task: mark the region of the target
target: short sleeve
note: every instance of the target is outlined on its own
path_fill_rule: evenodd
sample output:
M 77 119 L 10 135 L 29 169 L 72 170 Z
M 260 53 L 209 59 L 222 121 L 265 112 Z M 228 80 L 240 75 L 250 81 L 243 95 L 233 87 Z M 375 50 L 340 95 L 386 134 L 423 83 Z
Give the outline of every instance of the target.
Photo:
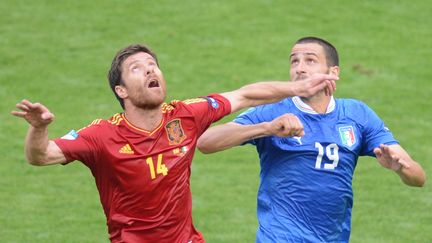
M 259 111 L 263 109 L 263 106 L 257 106 L 259 107 L 254 107 L 250 108 L 237 116 L 233 121 L 234 122 L 241 125 L 251 125 L 260 123 L 264 121 L 260 114 L 262 114 L 263 113 Z M 251 139 L 253 140 L 246 141 L 243 145 L 248 143 L 254 145 L 256 145 L 257 139 Z
M 398 144 L 398 141 L 394 137 L 390 130 L 386 127 L 384 123 L 372 109 L 367 106 L 368 105 L 363 104 L 364 108 L 364 124 L 362 124 L 363 133 L 362 148 L 359 155 L 364 155 L 375 156 L 373 152 L 374 148 L 379 147 L 380 144 L 385 144 L 389 145 L 394 144 Z
M 195 99 L 191 99 L 182 101 L 194 116 L 195 118 L 195 122 L 199 136 L 213 123 L 219 120 L 225 116 L 231 113 L 231 106 L 230 102 L 226 98 L 221 95 L 217 94 L 212 94 L 208 96 Z
M 76 132 L 72 130 L 67 134 L 60 138 L 54 139 L 54 141 L 59 147 L 62 151 L 65 156 L 68 163 L 76 160 L 80 161 L 89 166 L 96 160 L 96 156 L 98 149 L 98 139 L 97 135 L 100 129 L 97 125 L 92 124 Z

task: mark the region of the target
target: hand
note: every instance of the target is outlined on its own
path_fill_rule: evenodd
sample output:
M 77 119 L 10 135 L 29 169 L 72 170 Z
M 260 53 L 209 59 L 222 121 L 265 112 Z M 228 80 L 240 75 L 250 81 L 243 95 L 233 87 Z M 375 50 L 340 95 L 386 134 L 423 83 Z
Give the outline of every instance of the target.
M 409 168 L 409 165 L 407 161 L 406 161 L 394 151 L 387 145 L 381 144 L 379 147 L 374 149 L 374 155 L 375 153 L 377 159 L 384 168 L 390 169 L 394 171 L 399 171 L 403 168 Z
M 51 123 L 54 119 L 54 115 L 43 105 L 39 103 L 32 103 L 25 99 L 20 102 L 16 104 L 16 107 L 22 111 L 12 111 L 11 114 L 17 117 L 20 117 L 24 119 L 32 126 L 36 128 L 39 128 L 44 127 Z
M 285 114 L 269 122 L 269 128 L 270 135 L 275 135 L 281 137 L 303 136 L 304 136 L 304 128 L 298 117 L 292 114 Z
M 317 73 L 318 74 L 313 74 L 312 76 L 300 81 L 295 81 L 298 85 L 298 90 L 296 90 L 297 96 L 304 97 L 308 97 L 312 96 L 321 91 L 324 91 L 326 95 L 331 96 L 336 89 L 336 83 L 335 81 L 339 79 L 339 77 L 334 75 Z

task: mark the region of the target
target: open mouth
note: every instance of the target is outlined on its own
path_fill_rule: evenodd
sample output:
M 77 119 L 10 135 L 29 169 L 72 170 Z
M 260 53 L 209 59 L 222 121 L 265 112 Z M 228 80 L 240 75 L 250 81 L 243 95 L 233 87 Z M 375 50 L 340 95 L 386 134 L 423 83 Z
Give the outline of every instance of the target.
M 151 80 L 148 85 L 148 88 L 152 88 L 159 87 L 159 82 L 156 80 Z

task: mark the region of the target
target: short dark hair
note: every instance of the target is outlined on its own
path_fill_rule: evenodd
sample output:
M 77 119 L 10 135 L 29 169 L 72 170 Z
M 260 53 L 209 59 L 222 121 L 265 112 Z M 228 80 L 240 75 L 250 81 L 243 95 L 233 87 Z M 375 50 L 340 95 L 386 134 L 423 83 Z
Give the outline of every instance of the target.
M 124 109 L 124 103 L 123 99 L 119 97 L 115 91 L 115 87 L 124 83 L 122 79 L 122 65 L 125 59 L 137 53 L 142 52 L 146 53 L 152 56 L 155 60 L 157 65 L 159 66 L 156 54 L 152 52 L 149 48 L 143 45 L 139 44 L 134 44 L 126 47 L 117 52 L 112 62 L 111 67 L 108 73 L 108 78 L 110 86 L 116 97 L 123 109 Z
M 339 59 L 337 51 L 335 47 L 327 41 L 323 39 L 317 37 L 313 37 L 309 36 L 311 37 L 304 37 L 298 40 L 297 40 L 295 44 L 315 43 L 316 43 L 323 47 L 326 57 L 326 59 L 328 67 L 337 66 L 339 66 Z

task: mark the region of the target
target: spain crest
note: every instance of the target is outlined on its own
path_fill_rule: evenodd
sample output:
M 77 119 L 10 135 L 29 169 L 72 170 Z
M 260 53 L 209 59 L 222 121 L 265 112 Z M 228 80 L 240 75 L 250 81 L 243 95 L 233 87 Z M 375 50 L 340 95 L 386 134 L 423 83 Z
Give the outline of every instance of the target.
M 186 135 L 183 130 L 181 126 L 181 121 L 178 119 L 176 119 L 169 122 L 165 125 L 165 129 L 168 137 L 169 143 L 171 145 L 175 145 L 179 144 L 185 140 L 187 136 Z
M 339 132 L 341 140 L 343 145 L 350 147 L 354 145 L 356 143 L 356 139 L 354 131 L 354 128 L 351 126 L 342 126 L 344 127 L 339 127 Z

